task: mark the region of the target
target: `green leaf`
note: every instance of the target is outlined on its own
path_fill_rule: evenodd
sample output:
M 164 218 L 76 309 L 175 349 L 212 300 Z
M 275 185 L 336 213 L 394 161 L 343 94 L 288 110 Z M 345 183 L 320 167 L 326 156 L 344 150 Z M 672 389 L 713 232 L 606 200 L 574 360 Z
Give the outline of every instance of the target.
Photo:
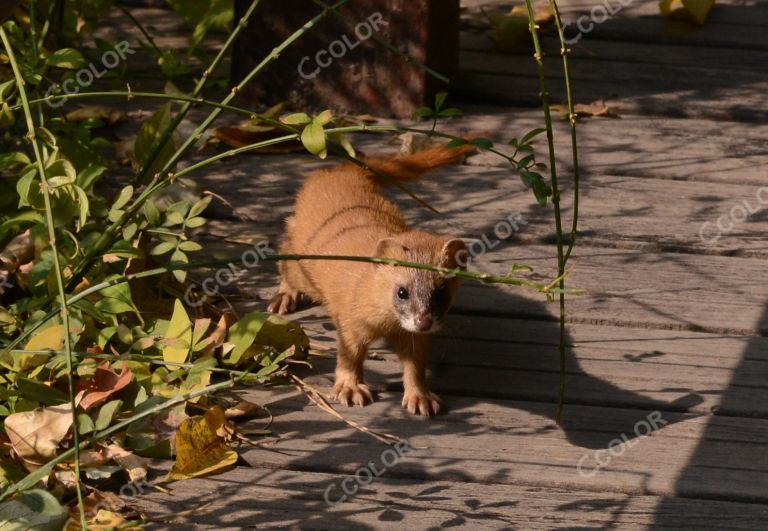
M 161 242 L 150 250 L 149 254 L 154 256 L 158 256 L 167 253 L 176 248 L 176 242 Z
M 174 304 L 174 310 L 165 335 L 165 339 L 166 343 L 162 352 L 163 360 L 167 362 L 180 363 L 186 362 L 188 356 L 192 346 L 193 332 L 193 326 L 182 303 L 177 299 Z
M 136 223 L 130 223 L 124 227 L 122 231 L 123 237 L 124 239 L 129 241 L 133 239 L 136 234 L 138 230 L 138 227 Z
M 95 431 L 100 431 L 109 427 L 117 413 L 118 413 L 122 404 L 122 400 L 112 400 L 99 407 L 99 412 L 96 420 L 94 424 Z
M 294 113 L 282 118 L 281 121 L 286 124 L 291 125 L 303 125 L 308 124 L 313 120 L 310 116 L 305 113 Z
M 527 144 L 530 140 L 539 135 L 547 131 L 543 128 L 537 128 L 530 131 L 524 135 L 520 141 L 520 144 Z
M 464 145 L 466 145 L 470 143 L 470 142 L 462 138 L 458 138 L 451 140 L 446 146 L 446 148 L 450 149 Z
M 57 531 L 62 529 L 67 519 L 68 514 L 65 508 L 61 506 L 55 496 L 45 490 L 33 489 L 22 493 L 19 497 L 3 502 L 0 506 L 0 528 L 4 531 L 23 531 L 27 530 L 44 531 Z
M 40 195 L 39 183 L 35 183 L 35 178 L 37 175 L 37 170 L 32 168 L 25 173 L 16 183 L 16 189 L 19 196 L 19 207 L 30 206 L 38 207 Z
M 94 425 L 93 421 L 89 415 L 85 413 L 79 413 L 77 416 L 78 433 L 83 434 L 88 434 L 94 432 Z
M 76 180 L 76 184 L 88 192 L 91 188 L 102 174 L 105 172 L 107 167 L 95 164 L 91 164 L 79 173 Z
M 109 314 L 117 314 L 129 312 L 134 312 L 138 314 L 136 307 L 132 300 L 129 283 L 119 283 L 106 287 L 100 291 L 101 299 L 95 303 L 95 307 L 98 311 Z M 119 278 L 119 275 L 113 275 L 103 279 L 107 281 Z
M 17 386 L 21 395 L 26 399 L 35 401 L 47 406 L 67 403 L 69 400 L 66 394 L 56 389 L 35 380 L 19 377 L 17 381 Z
M 480 138 L 476 138 L 472 139 L 471 143 L 476 146 L 482 149 L 491 149 L 493 146 L 493 142 L 490 140 L 486 138 L 478 137 Z
M 206 220 L 205 218 L 201 217 L 194 217 L 190 219 L 189 219 L 185 222 L 185 226 L 188 228 L 197 228 L 205 224 Z
M 46 61 L 48 65 L 61 68 L 70 69 L 79 69 L 87 63 L 83 56 L 78 50 L 71 48 L 62 48 L 49 55 Z
M 89 208 L 89 200 L 87 195 L 85 191 L 81 188 L 79 186 L 73 185 L 72 189 L 73 188 L 77 196 L 78 200 L 79 215 L 78 224 L 78 230 L 82 229 L 82 228 L 86 223 L 88 218 Z
M 203 247 L 199 243 L 192 241 L 188 240 L 180 243 L 179 247 L 182 251 L 191 252 L 200 251 Z
M 321 125 L 325 125 L 333 120 L 333 113 L 329 110 L 325 110 L 316 116 L 313 121 Z
M 304 128 L 301 135 L 301 140 L 303 144 L 309 152 L 323 159 L 327 156 L 326 141 L 326 136 L 322 124 L 313 121 Z
M 177 263 L 181 263 L 185 264 L 189 262 L 187 255 L 183 252 L 181 250 L 177 249 L 171 256 L 170 260 L 171 264 Z M 176 269 L 172 271 L 175 278 L 181 283 L 185 282 L 187 271 L 183 269 Z
M 428 107 L 419 107 L 412 115 L 412 119 L 416 120 L 427 117 L 430 117 L 434 115 L 434 111 Z
M 153 152 L 163 133 L 170 126 L 171 120 L 171 103 L 167 103 L 162 106 L 148 119 L 142 125 L 136 139 L 134 150 L 134 162 L 136 169 L 143 168 L 147 165 L 150 154 Z M 161 170 L 171 158 L 175 151 L 175 147 L 173 139 L 165 143 L 165 144 L 156 158 L 148 168 L 147 175 L 152 176 Z
M 448 108 L 440 111 L 437 116 L 442 118 L 451 117 L 461 116 L 464 112 L 460 109 L 456 108 Z
M 187 217 L 190 218 L 197 216 L 203 212 L 207 208 L 210 203 L 212 199 L 212 195 L 207 195 L 199 200 L 191 207 Z
M 259 354 L 268 349 L 279 352 L 295 347 L 296 355 L 302 357 L 306 355 L 309 347 L 309 339 L 298 324 L 271 313 L 259 312 L 252 312 L 244 317 L 229 329 L 228 341 L 235 345 L 225 362 L 229 364 L 236 364 L 243 360 L 243 355 L 253 346 L 258 346 L 253 354 Z
M 144 212 L 147 220 L 150 225 L 154 227 L 160 224 L 161 215 L 159 210 L 153 201 L 147 200 L 144 205 Z
M 435 99 L 435 111 L 440 111 L 444 103 L 447 96 L 447 92 L 441 92 L 436 94 Z
M 117 198 L 112 206 L 112 210 L 117 210 L 122 209 L 122 207 L 126 205 L 133 195 L 134 191 L 133 186 L 129 185 L 121 190 Z

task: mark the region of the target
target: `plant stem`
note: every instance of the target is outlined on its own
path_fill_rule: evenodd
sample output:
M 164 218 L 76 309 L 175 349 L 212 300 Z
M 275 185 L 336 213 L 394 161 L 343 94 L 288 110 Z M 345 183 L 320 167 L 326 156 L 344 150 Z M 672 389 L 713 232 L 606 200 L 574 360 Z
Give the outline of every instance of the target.
M 16 61 L 15 55 L 4 28 L 0 25 L 0 37 L 6 50 L 14 75 L 22 103 L 28 131 L 28 138 L 32 146 L 35 156 L 37 169 L 41 179 L 49 241 L 51 246 L 53 257 L 53 268 L 56 279 L 60 304 L 60 312 L 64 329 L 64 349 L 66 353 L 68 389 L 73 423 L 72 429 L 73 433 L 75 464 L 75 480 L 81 528 L 87 529 L 87 525 L 81 485 L 80 468 L 80 449 L 73 377 L 73 363 L 69 321 L 69 314 L 61 264 L 59 258 L 56 242 L 56 231 L 54 223 L 50 189 L 42 156 L 37 140 L 34 123 L 26 92 L 25 83 Z
M 156 44 L 153 38 L 147 31 L 141 23 L 133 16 L 128 9 L 121 5 L 117 5 L 118 9 L 120 9 L 123 13 L 139 30 L 146 39 L 147 39 L 148 43 L 153 49 L 158 56 L 162 57 L 163 53 Z
M 573 165 L 573 195 L 574 193 L 573 206 L 572 223 L 568 245 L 564 258 L 564 265 L 566 265 L 573 249 L 576 240 L 578 219 L 580 174 L 579 167 L 576 126 L 577 116 L 574 110 L 574 103 L 572 92 L 569 63 L 570 50 L 566 45 L 560 12 L 555 0 L 550 0 L 550 4 L 553 12 L 560 42 L 560 51 L 562 58 L 570 127 Z
M 552 199 L 555 215 L 557 253 L 558 268 L 558 276 L 564 275 L 565 271 L 561 212 L 554 143 L 549 96 L 544 72 L 543 55 L 539 39 L 538 30 L 531 0 L 525 0 L 529 21 L 529 27 L 535 51 L 534 58 L 537 65 L 548 144 L 552 187 Z M 565 328 L 565 295 L 563 291 L 565 287 L 565 282 L 563 277 L 559 284 L 561 291 L 559 297 L 559 342 L 560 364 L 559 387 L 557 409 L 555 417 L 556 422 L 560 422 L 564 404 L 566 369 Z
M 154 177 L 152 182 L 124 213 L 104 231 L 75 269 L 68 287 L 72 287 L 75 283 L 79 281 L 91 265 L 93 260 L 108 248 L 113 242 L 120 229 L 143 205 L 146 200 L 156 191 L 166 186 L 173 180 L 173 176 L 169 174 L 170 170 L 193 145 L 220 114 L 223 110 L 217 107 L 209 115 L 182 144 L 175 152 L 160 171 Z M 327 16 L 327 10 L 314 17 L 275 48 L 221 101 L 222 105 L 227 105 L 243 87 L 259 74 L 264 68 L 278 57 L 289 46 L 309 31 L 320 21 Z M 342 6 L 351 0 L 340 0 L 332 6 L 336 8 Z
M 321 255 L 292 255 L 265 255 L 259 260 L 266 261 L 274 261 L 289 260 L 293 261 L 308 260 L 325 260 L 376 263 L 388 265 L 407 267 L 455 276 L 488 284 L 496 283 L 530 288 L 542 293 L 556 294 L 561 292 L 561 288 L 556 286 L 563 277 L 559 277 L 548 284 L 541 284 L 509 276 L 498 276 L 485 273 L 476 273 L 468 271 L 441 268 L 426 264 L 382 258 L 355 256 Z M 207 267 L 222 267 L 243 262 L 243 255 L 236 257 L 185 263 L 175 263 L 119 277 L 90 286 L 68 299 L 67 304 L 72 306 L 81 300 L 108 287 L 126 282 L 135 279 L 152 277 L 168 273 L 177 270 L 184 270 Z M 25 329 L 24 333 L 17 337 L 4 349 L 0 353 L 4 354 L 11 351 L 57 313 L 59 309 L 53 309 L 43 317 Z M 584 290 L 574 289 L 568 289 L 567 293 L 574 295 L 584 294 Z
M 261 0 L 253 0 L 249 8 L 232 31 L 212 62 L 205 70 L 196 84 L 192 92 L 192 98 L 196 98 L 201 92 L 209 78 L 217 68 L 234 42 L 237 37 L 246 26 L 248 21 Z M 143 165 L 134 181 L 138 183 L 143 183 L 148 171 L 188 112 L 191 107 L 191 103 L 185 103 L 181 108 L 167 128 L 163 132 L 161 137 Z

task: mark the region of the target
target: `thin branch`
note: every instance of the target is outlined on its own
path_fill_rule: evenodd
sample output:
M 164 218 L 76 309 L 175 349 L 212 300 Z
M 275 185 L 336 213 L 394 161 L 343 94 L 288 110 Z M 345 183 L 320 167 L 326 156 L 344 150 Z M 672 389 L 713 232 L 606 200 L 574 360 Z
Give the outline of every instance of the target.
M 565 272 L 565 264 L 563 243 L 562 222 L 558 181 L 549 95 L 546 82 L 543 60 L 543 54 L 539 38 L 537 25 L 531 0 L 525 0 L 529 21 L 529 27 L 535 51 L 534 58 L 536 62 L 540 86 L 540 94 L 543 108 L 548 144 L 552 190 L 552 199 L 555 215 L 558 275 L 562 276 Z M 565 282 L 562 278 L 559 283 L 561 290 L 559 297 L 559 342 L 560 364 L 558 402 L 555 420 L 560 423 L 564 402 L 566 373 L 565 324 Z
M 25 83 L 16 60 L 15 55 L 4 28 L 0 25 L 0 37 L 6 50 L 22 103 L 28 131 L 28 139 L 32 145 L 35 156 L 36 166 L 41 179 L 49 241 L 52 249 L 53 269 L 55 275 L 60 303 L 60 311 L 64 332 L 63 336 L 66 355 L 68 388 L 71 412 L 73 423 L 72 429 L 73 433 L 75 464 L 75 481 L 81 527 L 87 530 L 87 525 L 81 485 L 80 468 L 80 451 L 74 381 L 73 380 L 73 362 L 68 309 L 62 270 L 59 258 L 56 242 L 56 231 L 54 222 L 50 188 L 46 175 L 46 170 L 39 145 L 37 141 L 34 123 L 26 92 Z

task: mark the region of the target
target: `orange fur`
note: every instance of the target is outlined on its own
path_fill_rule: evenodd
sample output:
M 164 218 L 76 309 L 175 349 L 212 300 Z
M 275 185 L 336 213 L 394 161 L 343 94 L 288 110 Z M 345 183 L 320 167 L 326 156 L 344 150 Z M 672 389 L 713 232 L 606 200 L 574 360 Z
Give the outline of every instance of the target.
M 268 308 L 281 314 L 294 311 L 302 294 L 327 307 L 339 334 L 339 344 L 334 395 L 342 403 L 363 405 L 373 398 L 363 379 L 363 362 L 370 342 L 381 337 L 390 338 L 404 363 L 404 404 L 412 413 L 435 414 L 439 408 L 438 398 L 429 391 L 426 379 L 427 333 L 432 331 L 452 302 L 458 285 L 458 278 L 444 279 L 440 275 L 422 270 L 356 262 L 309 260 L 281 262 L 280 266 L 281 280 L 279 291 Z M 380 256 L 447 267 L 458 267 L 456 254 L 465 248 L 460 240 L 409 229 L 397 207 L 378 192 L 384 182 L 370 171 L 350 163 L 312 173 L 298 192 L 294 214 L 287 219 L 285 239 L 280 248 L 281 254 L 319 254 L 353 256 Z M 455 149 L 435 148 L 404 157 L 366 160 L 368 166 L 396 181 L 412 180 L 433 169 L 460 161 L 472 147 L 464 146 Z M 407 300 L 400 300 L 397 291 L 400 287 L 408 292 Z M 441 284 L 446 285 L 438 302 L 436 295 Z

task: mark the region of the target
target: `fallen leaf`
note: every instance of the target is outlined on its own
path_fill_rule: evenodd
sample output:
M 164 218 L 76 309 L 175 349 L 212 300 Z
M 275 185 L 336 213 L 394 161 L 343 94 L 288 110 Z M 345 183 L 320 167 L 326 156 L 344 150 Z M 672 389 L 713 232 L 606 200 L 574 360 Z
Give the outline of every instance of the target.
M 87 105 L 66 114 L 66 121 L 78 123 L 90 119 L 96 119 L 103 120 L 110 124 L 114 124 L 115 123 L 124 117 L 125 113 L 117 109 L 111 107 L 99 105 Z
M 87 411 L 94 406 L 103 402 L 113 394 L 127 386 L 132 381 L 132 373 L 127 367 L 124 360 L 121 365 L 121 370 L 120 375 L 109 366 L 109 363 L 105 363 L 96 368 L 94 375 L 79 389 L 85 391 L 85 394 L 79 403 L 80 407 Z
M 263 409 L 261 406 L 257 404 L 243 400 L 239 402 L 235 405 L 226 409 L 225 412 L 225 417 L 228 419 L 250 416 L 254 416 Z
M 138 456 L 128 451 L 116 444 L 111 444 L 104 447 L 104 456 L 112 459 L 124 469 L 128 474 L 131 482 L 135 482 L 146 478 L 149 464 L 149 460 Z
M 659 5 L 661 14 L 665 16 L 677 16 L 684 13 L 691 19 L 699 25 L 703 25 L 706 21 L 708 15 L 715 3 L 715 0 L 660 0 Z
M 238 455 L 229 445 L 227 440 L 233 429 L 231 425 L 226 419 L 222 407 L 214 406 L 202 416 L 191 417 L 183 422 L 179 427 L 176 434 L 176 461 L 165 481 L 173 481 L 204 476 L 223 471 L 236 463 Z
M 574 112 L 577 117 L 610 117 L 617 118 L 620 116 L 602 102 L 599 101 L 588 104 L 574 104 Z M 561 114 L 567 119 L 569 112 L 568 106 L 563 104 L 555 104 L 550 105 L 550 109 Z
M 5 419 L 5 429 L 14 450 L 20 457 L 26 460 L 37 463 L 43 462 L 55 456 L 58 447 L 72 425 L 73 420 L 71 407 L 70 403 L 36 410 L 12 414 Z

